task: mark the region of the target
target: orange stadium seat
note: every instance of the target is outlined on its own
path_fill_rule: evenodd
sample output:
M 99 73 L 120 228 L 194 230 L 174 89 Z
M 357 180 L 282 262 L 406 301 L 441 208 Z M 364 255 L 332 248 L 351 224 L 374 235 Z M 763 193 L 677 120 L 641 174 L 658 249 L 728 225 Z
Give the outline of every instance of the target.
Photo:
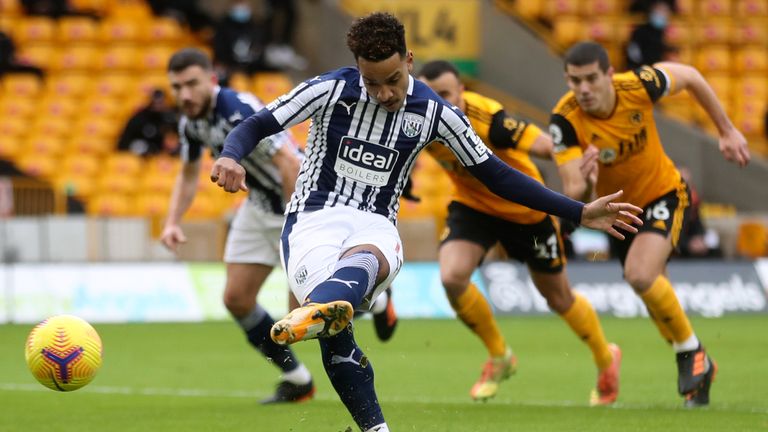
M 86 199 L 92 195 L 95 190 L 94 179 L 90 177 L 73 174 L 64 173 L 55 175 L 53 182 L 55 188 L 62 193 L 79 198 Z
M 12 134 L 5 134 L 0 131 L 0 159 L 6 159 L 10 160 L 15 158 L 19 154 L 21 153 L 22 147 L 22 139 L 18 135 Z
M 198 193 L 190 207 L 186 213 L 184 219 L 187 220 L 208 220 L 220 217 L 225 209 L 222 209 L 218 204 L 217 200 L 213 198 L 208 194 L 204 193 Z
M 175 178 L 181 168 L 182 163 L 178 156 L 177 157 L 166 155 L 156 155 L 146 161 L 145 174 L 148 176 L 156 176 L 173 177 Z
M 737 79 L 734 86 L 734 93 L 739 97 L 752 98 L 760 100 L 768 100 L 768 81 L 763 74 L 746 74 Z
M 19 0 L 0 0 L 0 15 L 5 16 L 16 16 L 21 14 L 21 6 Z
M 710 73 L 705 77 L 717 95 L 721 100 L 729 100 L 732 95 L 732 79 L 730 74 L 726 73 Z
M 751 115 L 736 113 L 733 117 L 733 122 L 737 129 L 744 134 L 748 141 L 751 141 L 755 138 L 764 136 L 764 114 L 755 115 Z
M 99 66 L 105 70 L 110 70 L 131 71 L 139 68 L 138 60 L 139 58 L 137 48 L 132 45 L 116 45 L 105 49 L 102 54 L 103 54 L 99 60 Z
M 96 216 L 129 216 L 131 208 L 128 197 L 113 193 L 98 193 L 89 199 L 86 206 L 86 210 L 89 215 Z
M 84 17 L 63 17 L 58 21 L 57 39 L 61 44 L 80 43 L 84 42 L 89 43 L 98 41 L 98 34 L 99 28 L 97 23 L 92 19 Z
M 63 138 L 55 135 L 47 135 L 36 133 L 31 135 L 24 141 L 23 150 L 24 153 L 28 153 L 40 155 L 59 156 L 65 147 Z
M 135 76 L 124 72 L 108 72 L 101 75 L 101 77 L 96 80 L 95 89 L 95 94 L 101 97 L 112 97 L 119 98 L 136 92 L 136 80 Z
M 625 12 L 625 7 L 623 3 L 618 0 L 583 0 L 581 7 L 582 14 L 587 17 L 591 17 L 597 15 L 603 16 L 610 15 L 618 15 Z
M 739 227 L 737 241 L 737 252 L 744 257 L 753 258 L 763 257 L 768 255 L 768 229 L 764 223 L 760 221 L 743 221 Z
M 134 206 L 134 211 L 136 215 L 152 217 L 167 217 L 169 204 L 170 196 L 162 193 L 142 193 L 135 197 Z
M 38 100 L 34 98 L 26 98 L 7 97 L 0 99 L 0 117 L 4 123 L 12 118 L 23 120 L 33 115 L 38 108 Z
M 740 74 L 749 73 L 762 73 L 768 70 L 768 54 L 765 46 L 745 46 L 738 50 L 735 55 L 734 70 Z
M 46 94 L 46 97 L 40 100 L 38 107 L 38 112 L 47 117 L 53 117 L 65 119 L 71 119 L 80 113 L 80 102 L 73 98 L 52 97 Z
M 571 15 L 572 16 L 560 16 L 556 17 L 553 23 L 553 28 L 552 33 L 555 43 L 562 47 L 566 48 L 583 39 L 584 39 L 584 27 L 582 19 L 580 17 Z
M 580 0 L 546 0 L 544 7 L 544 15 L 550 19 L 553 20 L 566 15 L 574 16 L 580 14 L 582 9 Z
M 253 86 L 254 92 L 264 103 L 268 103 L 275 99 L 279 96 L 290 91 L 294 87 L 293 82 L 286 74 L 274 72 L 263 72 L 255 75 L 253 79 Z
M 124 120 L 126 111 L 124 105 L 124 100 L 117 97 L 104 97 L 95 95 L 81 101 L 82 115 L 91 116 L 97 118 L 103 118 L 117 120 Z
M 736 5 L 736 15 L 743 18 L 750 17 L 768 17 L 768 2 L 765 0 L 737 0 Z
M 739 20 L 738 25 L 734 26 L 734 42 L 742 45 L 753 44 L 760 44 L 764 46 L 768 45 L 768 19 L 764 18 L 755 18 L 753 19 L 749 19 Z
M 139 53 L 139 64 L 142 69 L 149 72 L 150 71 L 165 72 L 167 68 L 168 62 L 175 50 L 172 46 L 160 45 L 154 45 L 150 48 L 141 50 Z
M 599 17 L 584 23 L 585 29 L 585 35 L 588 39 L 605 44 L 614 42 L 617 38 L 617 32 L 618 28 L 617 21 L 606 17 Z
M 72 132 L 72 124 L 68 119 L 53 117 L 37 117 L 31 128 L 33 134 L 48 137 L 68 137 Z
M 142 73 L 140 77 L 137 77 L 137 83 L 138 91 L 144 100 L 149 97 L 153 90 L 158 89 L 163 89 L 170 96 L 170 85 L 168 81 L 168 78 L 165 72 L 160 73 L 159 71 L 147 71 L 146 73 Z
M 119 152 L 108 156 L 105 161 L 105 165 L 104 170 L 112 175 L 117 175 L 123 177 L 129 177 L 133 179 L 137 177 L 142 169 L 143 165 L 143 162 L 140 157 L 128 152 Z
M 102 55 L 101 49 L 91 45 L 76 45 L 72 46 L 68 46 L 56 54 L 51 63 L 50 67 L 55 70 L 60 70 L 67 73 L 75 71 L 87 72 L 96 68 L 99 64 L 99 60 Z
M 698 15 L 703 17 L 716 16 L 727 16 L 731 15 L 732 11 L 732 4 L 731 0 L 701 0 L 699 7 Z
M 20 49 L 17 55 L 18 59 L 26 63 L 34 65 L 44 69 L 48 69 L 51 65 L 58 49 L 56 44 L 42 43 L 35 43 L 33 44 L 26 44 Z
M 506 2 L 508 4 L 504 7 L 507 11 L 514 7 L 514 11 L 525 19 L 536 20 L 540 18 L 543 14 L 544 4 L 546 0 L 540 0 L 514 1 Z
M 696 3 L 700 0 L 676 0 L 677 11 L 677 15 L 684 18 L 690 18 L 697 13 Z
M 732 27 L 730 19 L 720 18 L 718 19 L 709 19 L 697 25 L 695 33 L 697 43 L 702 44 L 723 44 L 731 42 Z
M 49 96 L 62 97 L 78 98 L 90 93 L 93 83 L 93 79 L 90 75 L 82 73 L 66 73 L 49 77 L 46 81 L 46 92 Z
M 691 27 L 687 22 L 683 22 L 679 20 L 671 20 L 665 32 L 665 37 L 668 43 L 675 46 L 680 46 L 683 44 L 687 44 L 692 38 L 692 31 Z
M 13 36 L 15 25 L 18 21 L 18 19 L 8 14 L 3 14 L 5 13 L 0 12 L 0 31 Z M 4 0 L 0 0 L 0 4 L 1 2 Z
M 93 138 L 110 139 L 114 139 L 120 132 L 122 124 L 114 120 L 105 118 L 99 118 L 86 116 L 84 117 L 80 117 L 79 121 L 74 125 L 72 133 L 82 135 Z
M 114 139 L 88 135 L 80 133 L 75 133 L 68 140 L 65 147 L 65 152 L 69 154 L 82 154 L 105 155 L 114 150 L 115 146 Z
M 23 172 L 36 177 L 51 178 L 56 174 L 56 170 L 58 165 L 55 157 L 48 156 L 31 153 L 25 153 L 14 162 Z
M 145 34 L 148 42 L 164 44 L 178 44 L 184 41 L 185 37 L 184 31 L 177 21 L 175 19 L 166 17 L 158 17 L 152 19 L 146 26 Z
M 99 30 L 99 39 L 104 43 L 108 45 L 119 43 L 138 43 L 144 40 L 142 23 L 122 18 L 124 19 L 113 19 L 102 21 Z
M 712 46 L 706 46 L 700 49 L 697 55 L 697 66 L 699 70 L 705 73 L 711 71 L 727 71 L 731 65 L 731 51 L 729 47 L 720 45 L 714 45 Z
M 26 136 L 29 132 L 30 128 L 27 119 L 16 116 L 12 116 L 10 117 L 4 117 L 2 121 L 0 121 L 0 135 L 4 136 L 8 136 L 21 137 Z
M 177 176 L 176 173 L 166 173 L 160 174 L 147 171 L 139 180 L 138 191 L 142 194 L 160 194 L 165 196 L 168 200 L 175 185 Z
M 23 73 L 21 74 L 8 74 L 2 77 L 2 83 L 3 91 L 6 96 L 19 97 L 36 97 L 41 91 L 43 86 L 42 82 L 36 75 Z
M 101 168 L 101 159 L 99 156 L 86 154 L 70 154 L 61 160 L 61 166 L 64 172 L 71 176 L 93 177 L 98 174 Z
M 113 0 L 111 6 L 112 16 L 117 16 L 134 21 L 143 21 L 145 22 L 150 20 L 152 16 L 152 12 L 148 5 L 146 0 Z
M 234 72 L 229 78 L 228 86 L 233 89 L 239 92 L 246 92 L 250 90 L 249 87 L 250 81 L 248 76 L 242 73 Z
M 134 177 L 129 175 L 124 175 L 107 170 L 106 169 L 96 181 L 96 191 L 100 193 L 131 194 L 135 193 L 138 190 L 138 186 Z
M 75 8 L 81 10 L 89 10 L 97 12 L 103 14 L 110 12 L 114 2 L 114 0 L 69 0 L 69 3 Z
M 54 20 L 50 18 L 37 16 L 33 17 L 27 17 L 18 21 L 15 26 L 13 37 L 15 42 L 21 46 L 28 43 L 35 42 L 51 42 L 55 40 L 56 25 Z

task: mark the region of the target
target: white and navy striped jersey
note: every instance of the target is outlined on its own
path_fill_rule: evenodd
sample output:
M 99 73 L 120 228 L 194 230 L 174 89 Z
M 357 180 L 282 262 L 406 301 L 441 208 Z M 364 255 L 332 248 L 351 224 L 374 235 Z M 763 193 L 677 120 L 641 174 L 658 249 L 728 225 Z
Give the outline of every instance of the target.
M 183 115 L 178 125 L 181 145 L 181 157 L 184 162 L 194 162 L 200 158 L 204 147 L 208 147 L 214 158 L 218 157 L 222 150 L 225 138 L 236 125 L 264 107 L 261 101 L 251 93 L 240 93 L 228 88 L 215 86 L 212 100 L 212 110 L 208 117 L 200 119 L 190 119 Z M 278 169 L 271 160 L 273 156 L 282 146 L 290 146 L 298 153 L 298 147 L 286 131 L 262 140 L 241 162 L 246 171 L 246 183 L 249 189 L 249 200 L 260 209 L 269 212 L 280 214 L 284 213 L 285 205 L 283 195 L 282 180 Z
M 312 123 L 297 186 L 286 213 L 314 210 L 327 207 L 342 205 L 380 214 L 394 222 L 399 208 L 399 198 L 420 150 L 433 141 L 439 141 L 450 147 L 462 163 L 470 166 L 486 161 L 490 152 L 470 126 L 468 121 L 458 109 L 449 105 L 422 82 L 409 77 L 409 85 L 403 107 L 396 112 L 388 112 L 367 93 L 358 70 L 354 68 L 342 68 L 306 81 L 268 105 L 268 109 L 282 128 L 288 128 L 311 117 Z

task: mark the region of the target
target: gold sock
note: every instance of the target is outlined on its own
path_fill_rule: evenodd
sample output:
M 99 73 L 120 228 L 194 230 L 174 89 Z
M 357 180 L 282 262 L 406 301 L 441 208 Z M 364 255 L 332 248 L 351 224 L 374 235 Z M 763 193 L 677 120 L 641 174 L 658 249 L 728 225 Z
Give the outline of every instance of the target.
M 586 298 L 579 294 L 574 292 L 574 302 L 570 308 L 564 313 L 561 316 L 575 333 L 587 344 L 592 352 L 594 361 L 599 370 L 607 368 L 613 360 L 613 356 L 609 348 L 597 315 L 592 306 Z
M 452 305 L 458 316 L 470 330 L 474 332 L 483 342 L 491 356 L 501 356 L 505 354 L 506 347 L 506 343 L 498 327 L 490 306 L 484 296 L 474 284 L 470 283 L 464 293 L 460 295 Z
M 670 282 L 665 276 L 660 274 L 648 290 L 640 295 L 646 305 L 653 319 L 658 322 L 657 326 L 664 337 L 675 342 L 682 342 L 693 336 L 693 330 L 688 318 L 682 308 Z
M 649 309 L 649 315 L 651 319 L 656 326 L 664 340 L 669 344 L 672 344 L 674 338 L 672 333 L 669 327 L 663 322 L 655 317 L 653 313 Z

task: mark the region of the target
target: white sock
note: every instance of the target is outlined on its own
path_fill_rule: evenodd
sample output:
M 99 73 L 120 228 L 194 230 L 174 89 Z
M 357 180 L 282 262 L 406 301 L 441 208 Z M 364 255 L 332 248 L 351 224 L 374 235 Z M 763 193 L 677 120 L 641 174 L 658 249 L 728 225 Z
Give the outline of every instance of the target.
M 371 312 L 374 314 L 378 314 L 384 312 L 386 308 L 389 297 L 388 293 L 384 290 L 375 300 L 371 308 Z
M 698 339 L 694 333 L 689 338 L 684 341 L 679 343 L 674 341 L 673 348 L 676 353 L 696 350 L 699 347 L 700 343 Z
M 309 383 L 311 380 L 311 372 L 307 369 L 303 363 L 300 363 L 298 367 L 293 370 L 282 374 L 282 380 L 290 382 L 294 384 L 300 385 Z
M 365 431 L 366 432 L 390 432 L 390 431 L 386 423 L 382 423 L 382 424 L 377 425 Z

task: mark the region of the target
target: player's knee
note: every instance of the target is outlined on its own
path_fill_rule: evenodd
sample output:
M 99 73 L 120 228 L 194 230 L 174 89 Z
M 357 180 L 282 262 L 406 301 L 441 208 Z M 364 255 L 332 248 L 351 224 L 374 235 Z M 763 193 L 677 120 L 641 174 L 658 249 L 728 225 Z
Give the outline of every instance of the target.
M 546 292 L 542 292 L 542 294 L 545 298 L 550 309 L 555 313 L 562 314 L 569 310 L 574 301 L 573 295 L 568 291 L 562 292 L 558 290 L 553 290 Z
M 255 305 L 255 298 L 249 298 L 242 293 L 232 290 L 227 289 L 224 293 L 223 298 L 223 302 L 227 310 L 235 317 L 239 317 L 247 315 Z
M 646 270 L 640 267 L 633 267 L 627 266 L 624 271 L 624 280 L 632 287 L 635 292 L 640 293 L 646 291 L 652 284 L 657 276 Z
M 466 289 L 469 283 L 469 275 L 464 274 L 464 272 L 458 271 L 455 269 L 446 269 L 445 271 L 441 271 L 441 282 L 449 298 L 450 299 L 454 299 L 461 295 Z

